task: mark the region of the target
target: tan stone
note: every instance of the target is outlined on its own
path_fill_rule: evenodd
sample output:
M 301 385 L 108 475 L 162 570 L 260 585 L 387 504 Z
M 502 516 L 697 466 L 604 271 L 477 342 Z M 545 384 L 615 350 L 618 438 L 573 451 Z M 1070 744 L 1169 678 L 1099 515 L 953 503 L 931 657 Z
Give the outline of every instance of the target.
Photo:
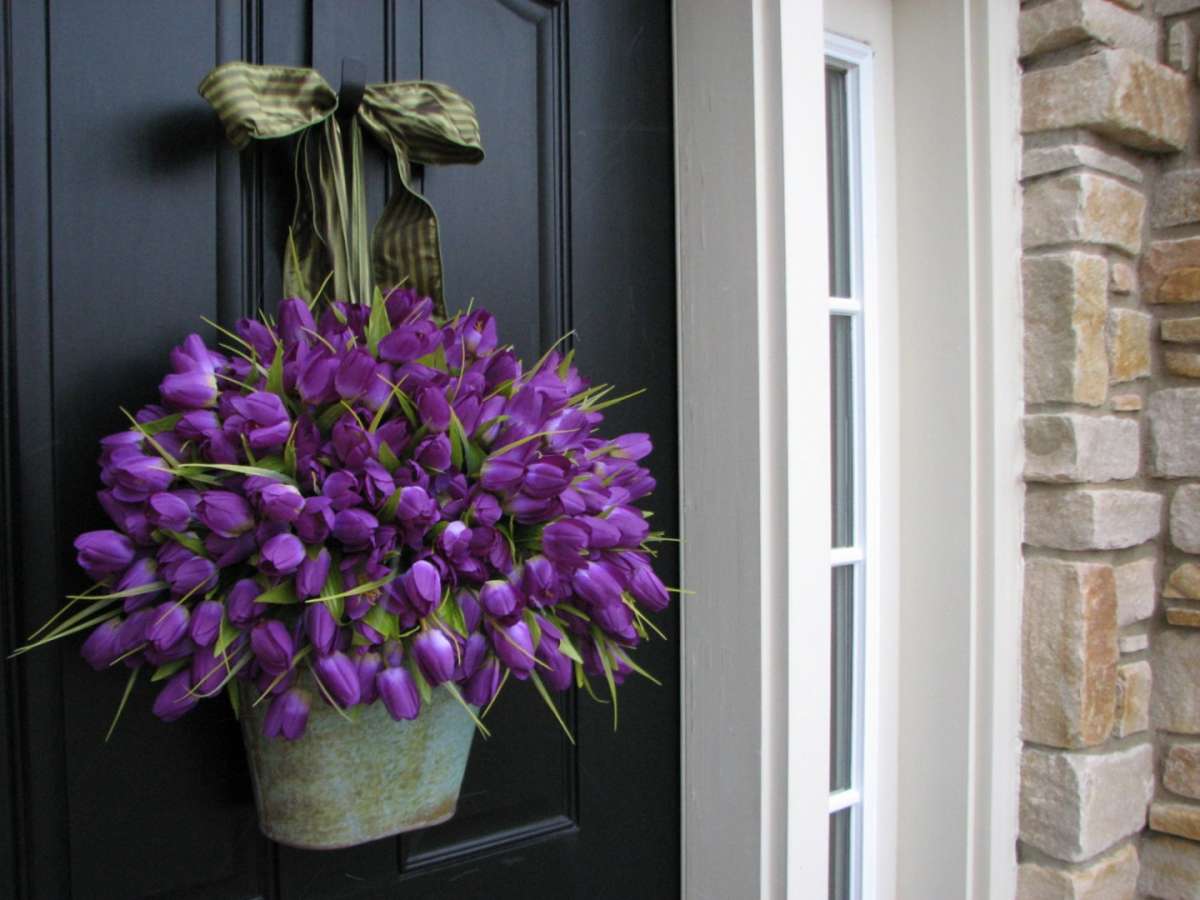
M 1116 693 L 1116 713 L 1113 733 L 1117 738 L 1148 730 L 1152 683 L 1152 670 L 1149 662 L 1141 660 L 1120 665 L 1117 670 Z
M 1160 327 L 1160 332 L 1163 342 L 1186 343 L 1200 342 L 1200 317 L 1186 317 L 1162 320 Z
M 1150 376 L 1151 372 L 1150 348 L 1153 319 L 1149 314 L 1130 309 L 1116 308 L 1109 311 L 1108 334 L 1110 379 L 1112 383 L 1126 382 Z
M 1136 847 L 1127 843 L 1084 864 L 1059 866 L 1033 862 L 1023 862 L 1018 869 L 1017 900 L 1129 900 L 1136 891 L 1139 865 Z
M 1200 565 L 1193 563 L 1185 563 L 1175 568 L 1168 578 L 1163 594 L 1164 597 L 1174 599 L 1191 599 L 1200 600 Z
M 1184 238 L 1170 241 L 1156 241 L 1150 244 L 1141 261 L 1142 300 L 1149 303 L 1184 303 L 1200 301 L 1200 238 Z
M 1075 414 L 1040 414 L 1025 417 L 1023 427 L 1026 452 L 1025 479 L 1033 481 L 1058 482 L 1099 482 L 1132 478 L 1137 473 L 1140 460 L 1140 437 L 1136 421 L 1114 416 L 1086 416 Z
M 1164 355 L 1167 371 L 1172 374 L 1181 377 L 1200 378 L 1200 353 L 1187 351 L 1167 351 Z
M 1154 0 L 1153 9 L 1154 13 L 1160 17 L 1170 16 L 1192 11 L 1200 8 L 1200 0 Z
M 1170 746 L 1166 754 L 1163 773 L 1163 785 L 1171 792 L 1192 799 L 1200 799 L 1200 743 L 1177 743 Z
M 1103 257 L 1078 251 L 1028 258 L 1022 261 L 1025 327 L 1025 389 L 1027 402 L 1069 402 L 1097 406 L 1106 400 L 1108 379 L 1108 360 L 1105 340 L 1107 264 Z
M 1200 806 L 1172 801 L 1156 801 L 1150 806 L 1149 825 L 1153 830 L 1174 835 L 1196 841 L 1200 841 Z
M 1149 645 L 1149 639 L 1147 633 L 1141 632 L 1132 634 L 1123 634 L 1118 639 L 1118 646 L 1121 654 L 1131 654 L 1140 652 L 1146 650 Z
M 1153 613 L 1156 602 L 1156 587 L 1157 561 L 1153 556 L 1113 566 L 1117 595 L 1117 622 L 1119 627 L 1124 627 L 1149 618 Z
M 1149 461 L 1152 474 L 1162 477 L 1173 478 L 1200 476 L 1200 422 L 1200 388 L 1194 387 L 1161 389 L 1150 395 L 1145 416 L 1149 422 Z
M 1131 294 L 1136 288 L 1136 275 L 1132 266 L 1126 262 L 1118 260 L 1110 263 L 1110 289 L 1113 293 L 1122 294 Z
M 1169 520 L 1171 540 L 1177 548 L 1188 553 L 1200 553 L 1200 484 L 1190 484 L 1179 487 L 1172 496 L 1169 509 Z
M 1121 157 L 1086 143 L 1076 143 L 1049 147 L 1037 147 L 1026 149 L 1022 155 L 1021 179 L 1025 180 L 1069 169 L 1086 168 L 1113 175 L 1140 184 L 1144 178 L 1142 171 L 1138 166 Z
M 1022 77 L 1022 132 L 1031 133 L 1068 128 L 1087 128 L 1133 148 L 1158 152 L 1180 150 L 1186 145 L 1190 124 L 1186 78 L 1168 67 L 1154 62 L 1131 50 L 1111 49 L 1086 56 L 1070 64 L 1028 72 Z
M 1135 412 L 1141 410 L 1143 406 L 1143 400 L 1141 396 L 1135 393 L 1119 394 L 1111 396 L 1110 405 L 1113 411 L 1118 412 Z
M 1056 751 L 1027 746 L 1022 753 L 1019 837 L 1028 845 L 1061 860 L 1083 862 L 1103 852 L 1124 838 L 1143 829 L 1154 784 L 1152 748 L 1147 744 L 1138 745 L 1105 753 Z
M 1164 900 L 1200 900 L 1200 844 L 1165 835 L 1147 834 L 1142 840 L 1140 852 L 1139 896 Z
M 1195 34 L 1188 23 L 1183 21 L 1177 21 L 1171 25 L 1168 33 L 1167 50 L 1167 61 L 1174 68 L 1182 72 L 1190 71 L 1195 61 L 1196 53 L 1196 41 Z
M 1026 496 L 1025 541 L 1031 545 L 1064 550 L 1109 550 L 1136 546 L 1155 538 L 1161 530 L 1162 497 L 1158 494 L 1144 491 L 1113 489 L 1091 489 L 1065 490 L 1031 489 Z
M 1151 719 L 1155 728 L 1180 734 L 1200 734 L 1200 672 L 1200 631 L 1192 629 L 1167 628 L 1156 634 L 1154 652 L 1154 680 L 1151 711 Z
M 1104 0 L 1051 0 L 1051 2 L 1023 10 L 1019 18 L 1020 57 L 1027 58 L 1089 40 L 1110 46 L 1128 47 L 1148 57 L 1154 57 L 1157 40 L 1157 29 L 1152 21 L 1126 11 Z
M 1141 252 L 1142 224 L 1146 206 L 1145 197 L 1138 191 L 1110 177 L 1085 171 L 1051 176 L 1028 184 L 1024 190 L 1023 246 L 1029 248 L 1070 243 L 1084 243 L 1105 245 L 1133 254 Z
M 1156 184 L 1151 212 L 1151 221 L 1155 228 L 1166 228 L 1200 221 L 1200 168 L 1174 170 L 1163 173 Z
M 1165 611 L 1168 624 L 1183 627 L 1200 628 L 1200 609 L 1192 607 L 1174 606 L 1168 606 Z
M 1028 561 L 1025 568 L 1023 633 L 1022 728 L 1024 739 L 1052 746 L 1073 748 L 1103 744 L 1112 730 L 1115 712 L 1117 663 L 1116 584 L 1112 568 L 1105 564 L 1074 562 L 1037 558 Z

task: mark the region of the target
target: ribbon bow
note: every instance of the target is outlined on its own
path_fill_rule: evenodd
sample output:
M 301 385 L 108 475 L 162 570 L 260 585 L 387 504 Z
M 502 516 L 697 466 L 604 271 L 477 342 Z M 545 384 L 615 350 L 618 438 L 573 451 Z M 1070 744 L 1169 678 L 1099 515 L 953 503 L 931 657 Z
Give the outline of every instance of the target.
M 369 304 L 371 274 L 384 291 L 404 282 L 444 309 L 442 268 L 437 217 L 430 203 L 412 187 L 411 164 L 477 163 L 484 158 L 475 111 L 471 102 L 444 84 L 416 81 L 366 85 L 360 106 L 350 121 L 351 177 L 347 187 L 336 91 L 313 69 L 231 62 L 214 68 L 199 85 L 199 93 L 216 111 L 232 144 L 240 151 L 254 140 L 269 140 L 299 134 L 296 163 L 297 201 L 284 266 L 284 294 L 312 299 L 312 287 L 332 278 L 336 297 Z M 361 128 L 366 127 L 395 158 L 399 182 L 374 229 L 368 253 Z

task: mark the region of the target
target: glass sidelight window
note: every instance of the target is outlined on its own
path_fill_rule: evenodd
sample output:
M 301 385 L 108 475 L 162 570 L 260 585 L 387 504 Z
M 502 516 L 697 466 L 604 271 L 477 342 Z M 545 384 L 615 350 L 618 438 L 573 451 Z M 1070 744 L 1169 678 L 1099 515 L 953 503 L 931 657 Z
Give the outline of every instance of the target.
M 870 57 L 869 47 L 831 36 L 826 41 L 826 117 L 829 268 L 828 302 L 830 351 L 832 508 L 830 600 L 831 606 L 831 686 L 829 802 L 829 900 L 859 900 L 873 896 L 869 865 L 872 773 L 869 734 L 871 652 L 870 627 L 876 602 L 872 576 L 872 474 L 868 465 L 872 436 L 868 427 L 870 360 L 866 358 L 866 338 L 872 326 L 873 295 L 864 224 L 871 214 L 864 200 L 868 173 L 864 169 L 864 141 Z

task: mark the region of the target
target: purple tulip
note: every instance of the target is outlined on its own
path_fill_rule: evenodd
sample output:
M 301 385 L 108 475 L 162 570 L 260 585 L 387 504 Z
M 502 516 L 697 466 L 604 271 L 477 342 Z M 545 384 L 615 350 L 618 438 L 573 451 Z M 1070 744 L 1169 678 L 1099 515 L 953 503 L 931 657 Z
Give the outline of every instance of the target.
M 554 603 L 558 598 L 558 579 L 553 566 L 545 556 L 534 556 L 524 562 L 521 580 L 521 588 L 530 603 L 538 608 Z
M 163 721 L 168 722 L 174 721 L 186 714 L 199 702 L 197 697 L 191 693 L 191 673 L 185 668 L 169 679 L 167 683 L 157 695 L 152 706 L 153 713 Z
M 438 538 L 438 544 L 444 556 L 449 560 L 458 561 L 465 557 L 471 551 L 472 530 L 461 521 L 451 521 L 442 531 Z
M 613 440 L 610 445 L 612 455 L 619 458 L 638 461 L 648 455 L 652 450 L 652 445 L 649 435 L 644 433 L 628 433 Z
M 110 469 L 114 482 L 113 491 L 117 499 L 125 503 L 139 503 L 155 492 L 167 490 L 174 481 L 174 476 L 160 457 L 141 454 L 124 454 L 111 465 Z
M 600 550 L 609 549 L 619 546 L 622 542 L 622 532 L 616 525 L 607 520 L 597 517 L 590 516 L 582 518 L 582 522 L 589 532 L 589 547 Z
M 318 596 L 323 588 L 328 577 L 331 563 L 331 557 L 327 549 L 321 546 L 315 556 L 305 556 L 296 573 L 295 580 L 295 590 L 299 599 L 305 600 Z
M 469 704 L 479 708 L 485 707 L 492 701 L 499 689 L 502 682 L 502 672 L 500 664 L 495 657 L 489 657 L 466 682 L 462 689 L 463 698 Z
M 334 523 L 334 512 L 332 508 L 332 501 L 327 497 L 310 497 L 305 500 L 303 510 L 295 522 L 296 533 L 306 543 L 316 545 L 324 543 L 330 533 Z
M 326 656 L 319 656 L 313 664 L 314 673 L 329 694 L 339 706 L 345 708 L 358 704 L 360 697 L 360 690 L 357 672 L 353 662 L 342 652 L 336 651 Z
M 127 536 L 112 530 L 96 530 L 81 534 L 74 540 L 74 546 L 77 551 L 77 562 L 89 576 L 98 581 L 125 570 L 133 560 L 135 549 L 133 543 Z
M 267 611 L 267 606 L 254 601 L 263 591 L 253 579 L 245 578 L 236 582 L 230 590 L 226 597 L 226 609 L 231 624 L 240 628 L 246 628 Z
M 640 511 L 634 508 L 625 506 L 619 506 L 611 511 L 608 516 L 607 521 L 618 528 L 621 534 L 621 545 L 627 547 L 639 547 L 649 533 L 649 524 Z
M 278 319 L 278 332 L 286 347 L 301 341 L 307 339 L 305 332 L 316 332 L 316 325 L 308 306 L 303 300 L 296 298 L 290 298 L 282 301 L 279 306 Z
M 183 410 L 194 410 L 214 406 L 218 392 L 216 379 L 212 371 L 195 370 L 186 372 L 169 374 L 162 380 L 159 389 L 163 400 L 173 408 Z
M 218 569 L 225 569 L 245 561 L 254 553 L 257 548 L 256 536 L 253 531 L 249 531 L 235 538 L 227 538 L 211 533 L 205 537 L 204 542 L 205 547 Z
M 379 525 L 378 518 L 363 509 L 353 508 L 343 510 L 337 513 L 334 520 L 333 531 L 334 536 L 348 549 L 355 550 L 369 547 L 375 532 Z
M 637 634 L 633 626 L 634 615 L 630 608 L 623 603 L 593 607 L 591 614 L 593 619 L 599 627 L 612 636 L 618 638 L 623 642 L 636 642 Z
M 166 652 L 178 642 L 188 632 L 189 614 L 187 608 L 178 603 L 161 604 L 154 611 L 154 615 L 144 633 L 145 638 L 160 652 Z
M 378 380 L 375 376 L 376 364 L 374 357 L 366 350 L 358 348 L 343 355 L 335 377 L 335 387 L 337 392 L 343 399 L 352 400 L 364 394 Z
M 213 696 L 220 688 L 228 673 L 227 660 L 216 656 L 211 647 L 203 646 L 196 650 L 192 657 L 191 670 L 191 680 L 197 692 L 204 696 Z
M 391 717 L 396 721 L 416 719 L 420 711 L 421 702 L 417 687 L 407 669 L 400 667 L 388 668 L 378 672 L 375 683 L 378 693 Z
M 542 500 L 556 496 L 566 488 L 571 478 L 571 466 L 563 457 L 549 457 L 534 462 L 527 466 L 523 483 L 523 491 L 531 497 Z
M 660 612 L 668 606 L 670 600 L 668 591 L 662 581 L 648 564 L 642 564 L 635 567 L 629 581 L 630 592 L 636 599 L 640 603 L 652 612 Z
M 165 574 L 173 593 L 179 596 L 186 596 L 198 593 L 205 593 L 217 585 L 218 571 L 216 565 L 211 561 L 202 557 L 191 555 Z
M 432 432 L 445 432 L 450 425 L 450 407 L 446 399 L 445 393 L 439 388 L 429 387 L 420 391 L 417 397 L 417 405 L 421 422 Z
M 224 607 L 218 600 L 202 601 L 192 612 L 189 627 L 189 636 L 199 647 L 208 647 L 214 643 L 219 633 Z
M 150 496 L 147 502 L 147 518 L 154 527 L 179 532 L 185 531 L 191 522 L 192 510 L 184 499 L 171 492 L 159 492 Z
M 487 639 L 481 632 L 474 632 L 466 641 L 461 653 L 461 659 L 455 671 L 454 681 L 461 682 L 469 678 L 477 672 L 488 652 L 489 646 Z M 456 635 L 455 641 L 461 643 Z
M 425 468 L 435 472 L 445 471 L 451 464 L 451 448 L 449 439 L 445 433 L 439 433 L 425 438 L 416 447 L 413 454 L 414 458 Z
M 488 580 L 481 588 L 479 594 L 480 603 L 489 614 L 496 617 L 504 617 L 515 611 L 518 607 L 520 599 L 516 590 L 509 582 L 500 580 Z
M 145 642 L 145 632 L 156 613 L 154 609 L 145 608 L 136 611 L 126 617 L 122 622 L 117 635 L 117 643 L 116 648 L 120 657 L 131 653 Z
M 428 616 L 440 604 L 442 597 L 442 584 L 440 574 L 436 567 L 426 560 L 419 560 L 401 577 L 405 593 L 411 605 L 420 617 Z M 445 637 L 438 632 L 438 636 Z
M 123 592 L 145 587 L 159 581 L 158 565 L 153 557 L 141 557 L 133 562 L 116 583 L 115 592 Z M 163 593 L 160 589 L 128 596 L 123 600 L 123 610 L 128 613 L 151 604 Z
M 575 593 L 594 607 L 613 605 L 621 605 L 622 587 L 605 563 L 588 562 L 583 568 L 576 571 L 572 576 L 572 583 Z
M 525 472 L 524 464 L 516 460 L 506 457 L 488 458 L 482 466 L 480 477 L 480 483 L 485 490 L 506 494 L 516 490 L 522 482 Z
M 274 697 L 264 718 L 263 731 L 266 738 L 277 738 L 281 736 L 289 740 L 296 740 L 305 733 L 312 698 L 310 693 L 300 688 L 293 687 Z
M 378 348 L 379 357 L 387 362 L 396 363 L 406 363 L 417 359 L 433 351 L 440 334 L 431 322 L 424 321 L 411 324 L 398 326 L 380 341 Z
M 432 629 L 418 634 L 412 641 L 412 652 L 422 673 L 430 684 L 437 685 L 452 679 L 457 662 L 457 655 L 454 643 L 440 630 Z
M 324 404 L 336 399 L 335 380 L 339 366 L 339 360 L 322 351 L 307 357 L 298 376 L 296 386 L 302 400 L 308 404 Z
M 286 576 L 296 571 L 307 557 L 303 543 L 296 536 L 289 533 L 280 533 L 265 542 L 261 548 L 259 567 L 262 571 L 271 576 Z
M 253 513 L 247 500 L 241 495 L 231 491 L 211 490 L 203 493 L 196 509 L 197 518 L 214 533 L 224 538 L 234 538 L 255 527 Z
M 492 647 L 497 657 L 518 676 L 526 674 L 533 669 L 535 657 L 532 640 L 528 627 L 524 621 L 520 620 L 508 625 L 494 623 L 491 630 Z
M 543 623 L 543 633 L 536 652 L 536 658 L 544 665 L 539 668 L 539 675 L 552 690 L 561 691 L 568 689 L 574 681 L 574 669 L 572 661 L 560 650 L 560 640 L 547 633 L 548 623 Z
M 250 633 L 251 648 L 259 664 L 264 671 L 272 675 L 277 675 L 291 668 L 294 651 L 294 643 L 288 629 L 279 620 L 270 620 L 254 626 Z
M 338 634 L 338 624 L 324 603 L 307 604 L 303 617 L 305 630 L 311 643 L 320 655 L 327 655 L 333 650 Z
M 397 516 L 403 521 L 412 521 L 416 522 L 429 521 L 437 514 L 437 505 L 425 489 L 418 485 L 409 485 L 402 488 L 397 508 Z
M 295 521 L 305 507 L 305 499 L 297 489 L 293 486 L 281 483 L 271 483 L 263 488 L 259 494 L 259 504 L 263 515 L 268 521 L 280 523 L 290 523 Z
M 102 623 L 93 630 L 81 647 L 81 656 L 95 671 L 100 671 L 112 665 L 121 654 L 120 645 L 120 631 L 122 623 L 120 619 L 112 618 Z
M 275 336 L 271 329 L 259 321 L 248 318 L 242 318 L 237 322 L 235 327 L 238 334 L 245 342 L 249 344 L 260 361 L 269 365 L 275 354 L 276 349 Z
M 378 698 L 377 676 L 382 666 L 382 658 L 378 652 L 365 652 L 355 657 L 354 662 L 356 673 L 359 682 L 360 704 L 369 705 Z
M 463 589 L 457 593 L 456 599 L 463 616 L 468 633 L 476 632 L 482 619 L 482 609 L 476 596 L 472 591 Z
M 563 519 L 546 526 L 543 532 L 543 552 L 550 561 L 560 568 L 578 568 L 587 564 L 581 552 L 588 546 L 589 531 L 581 524 L 571 519 Z

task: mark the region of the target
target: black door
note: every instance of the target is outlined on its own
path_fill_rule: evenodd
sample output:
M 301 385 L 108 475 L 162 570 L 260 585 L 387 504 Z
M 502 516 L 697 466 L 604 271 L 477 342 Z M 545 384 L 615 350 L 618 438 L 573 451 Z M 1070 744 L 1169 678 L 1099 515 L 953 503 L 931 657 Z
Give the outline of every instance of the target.
M 97 438 L 122 426 L 118 407 L 150 400 L 171 347 L 208 316 L 227 324 L 280 296 L 280 253 L 291 204 L 291 160 L 284 141 L 236 156 L 194 88 L 213 64 L 231 59 L 315 66 L 336 86 L 342 56 L 362 58 L 372 81 L 422 77 L 452 84 L 477 104 L 487 158 L 483 165 L 424 171 L 424 189 L 441 216 L 450 307 L 474 300 L 495 312 L 506 337 L 527 359 L 573 328 L 580 368 L 595 380 L 649 389 L 648 395 L 611 410 L 610 427 L 653 434 L 656 527 L 677 531 L 675 343 L 670 25 L 668 0 L 210 0 L 17 0 L 3 5 L 2 273 L 3 435 L 0 637 L 7 652 L 85 582 L 73 562 L 72 536 L 103 523 L 95 497 Z M 655 642 L 638 657 L 664 684 L 628 681 L 621 697 L 619 732 L 613 733 L 611 710 L 584 697 L 566 697 L 563 709 L 579 740 L 571 747 L 532 689 L 506 690 L 491 715 L 492 739 L 476 739 L 457 818 L 427 831 L 339 852 L 302 852 L 276 846 L 259 837 L 238 728 L 227 705 L 210 701 L 177 723 L 162 725 L 150 713 L 151 686 L 138 687 L 111 742 L 102 739 L 125 682 L 121 675 L 95 675 L 78 657 L 78 642 L 69 640 L 1 667 L 0 780 L 11 813 L 0 817 L 0 894 L 20 898 L 667 898 L 679 895 L 678 644 Z M 376 214 L 388 181 L 383 157 L 371 148 L 369 184 Z M 677 582 L 677 560 L 669 550 L 659 559 L 664 580 Z M 674 611 L 662 620 L 669 636 L 677 635 Z

